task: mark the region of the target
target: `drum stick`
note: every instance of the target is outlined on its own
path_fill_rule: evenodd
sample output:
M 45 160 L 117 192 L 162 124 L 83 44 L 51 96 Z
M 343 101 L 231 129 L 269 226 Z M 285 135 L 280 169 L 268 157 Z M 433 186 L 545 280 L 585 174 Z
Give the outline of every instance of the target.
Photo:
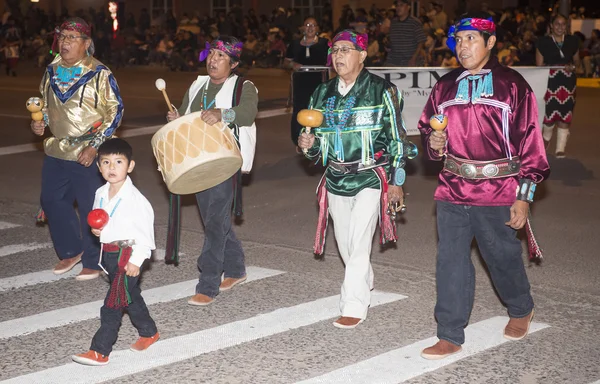
M 155 85 L 158 90 L 162 92 L 163 95 L 168 107 L 170 111 L 170 112 L 174 112 L 174 110 L 166 91 L 166 82 L 162 79 L 160 78 L 156 80 Z

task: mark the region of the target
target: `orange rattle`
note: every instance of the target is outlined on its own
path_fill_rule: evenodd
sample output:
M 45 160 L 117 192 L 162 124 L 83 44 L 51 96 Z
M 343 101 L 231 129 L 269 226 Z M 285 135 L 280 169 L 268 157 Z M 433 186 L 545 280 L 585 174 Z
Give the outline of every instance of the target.
M 32 113 L 31 114 L 32 120 L 36 121 L 40 121 L 44 119 L 44 115 L 42 111 L 42 110 L 44 106 L 44 100 L 38 97 L 32 97 L 27 100 L 26 105 L 27 110 Z
M 306 133 L 309 135 L 311 128 L 319 127 L 323 122 L 324 117 L 321 111 L 311 109 L 304 109 L 299 111 L 297 116 L 297 120 L 300 125 L 306 127 Z M 303 152 L 306 153 L 308 149 L 304 149 Z
M 448 122 L 448 118 L 446 115 L 440 114 L 436 114 L 438 115 L 433 115 L 430 119 L 430 125 L 434 130 L 438 131 L 442 131 L 446 129 Z M 443 155 L 443 149 L 440 149 L 439 152 L 440 155 Z

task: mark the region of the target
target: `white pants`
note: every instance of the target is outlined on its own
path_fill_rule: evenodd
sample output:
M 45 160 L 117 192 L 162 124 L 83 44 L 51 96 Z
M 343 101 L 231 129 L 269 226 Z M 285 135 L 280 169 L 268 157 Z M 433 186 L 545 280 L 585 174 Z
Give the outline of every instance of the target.
M 353 197 L 346 197 L 328 193 L 329 212 L 333 221 L 335 235 L 339 251 L 345 265 L 345 275 L 341 290 L 340 309 L 342 316 L 365 319 L 370 303 L 374 277 L 370 261 L 373 238 L 379 220 L 380 190 L 369 188 L 363 190 Z

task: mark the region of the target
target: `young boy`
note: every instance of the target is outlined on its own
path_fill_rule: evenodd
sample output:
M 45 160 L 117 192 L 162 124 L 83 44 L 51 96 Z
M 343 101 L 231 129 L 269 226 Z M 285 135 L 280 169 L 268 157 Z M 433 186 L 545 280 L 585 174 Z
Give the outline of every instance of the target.
M 159 339 L 159 334 L 142 296 L 139 284 L 140 267 L 151 255 L 151 250 L 155 249 L 153 224 L 154 214 L 151 205 L 133 184 L 128 175 L 133 171 L 135 163 L 132 159 L 132 148 L 125 140 L 114 138 L 103 143 L 98 150 L 98 166 L 102 175 L 107 183 L 96 191 L 93 209 L 100 208 L 105 210 L 109 216 L 108 222 L 101 230 L 93 229 L 92 232 L 99 237 L 102 244 L 101 266 L 108 275 L 111 284 L 101 311 L 101 324 L 92 341 L 90 349 L 87 353 L 72 356 L 73 361 L 87 365 L 108 365 L 108 357 L 117 338 L 124 310 L 126 309 L 141 338 L 130 347 L 134 351 L 143 351 Z

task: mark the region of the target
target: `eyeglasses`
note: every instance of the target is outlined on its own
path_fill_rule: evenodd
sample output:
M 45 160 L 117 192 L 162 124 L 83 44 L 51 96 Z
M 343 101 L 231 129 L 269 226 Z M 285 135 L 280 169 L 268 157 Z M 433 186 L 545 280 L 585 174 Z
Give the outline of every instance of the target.
M 331 51 L 331 53 L 335 55 L 339 53 L 341 53 L 345 55 L 349 53 L 351 50 L 355 50 L 358 51 L 358 49 L 351 47 L 347 46 L 343 46 L 341 47 L 333 47 Z
M 74 42 L 77 39 L 85 39 L 85 36 L 81 36 L 71 35 L 60 34 L 58 37 L 58 41 L 62 41 L 66 40 L 70 43 Z
M 309 28 L 312 27 L 316 27 L 316 24 L 305 24 L 305 27 Z

